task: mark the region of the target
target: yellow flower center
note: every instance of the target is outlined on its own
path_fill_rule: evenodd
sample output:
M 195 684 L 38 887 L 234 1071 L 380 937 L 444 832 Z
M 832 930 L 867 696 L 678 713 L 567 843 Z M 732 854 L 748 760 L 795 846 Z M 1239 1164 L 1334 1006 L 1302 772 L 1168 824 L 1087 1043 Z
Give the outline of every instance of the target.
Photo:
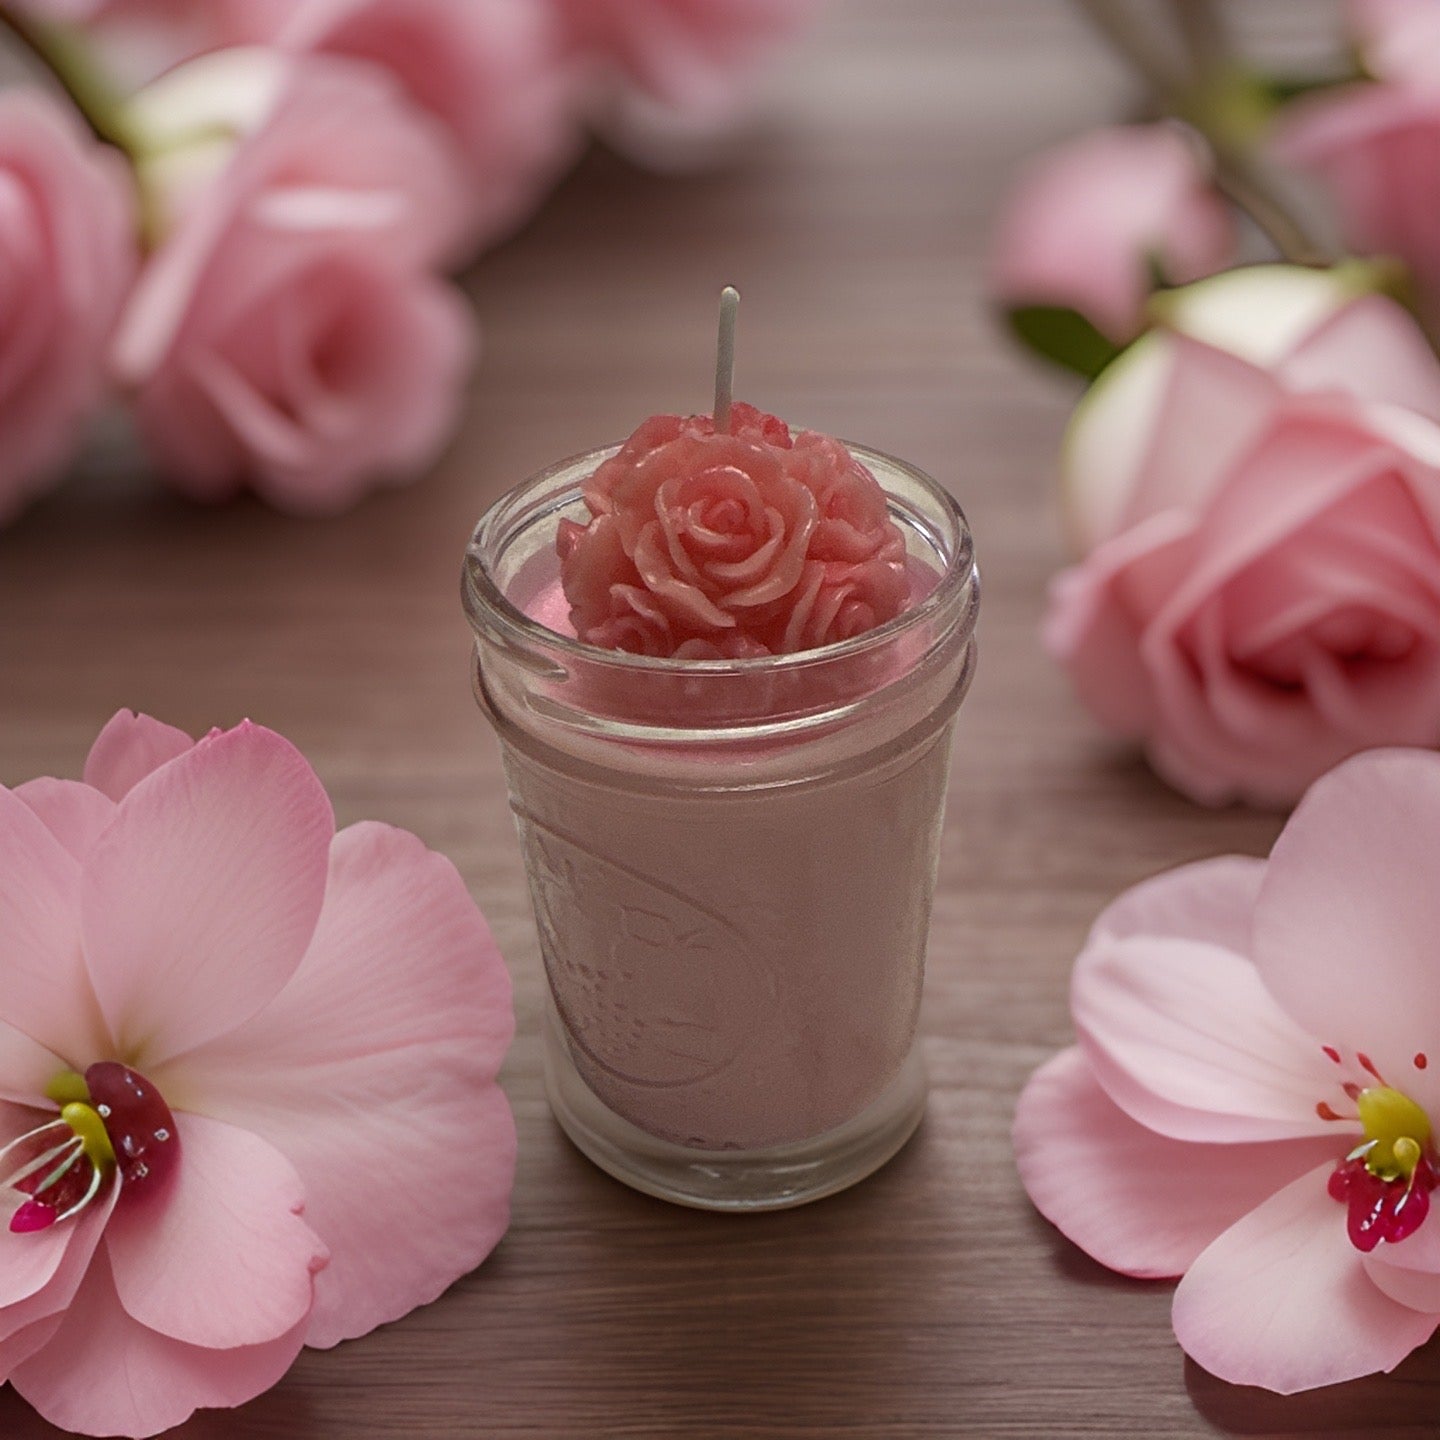
M 1366 1135 L 1365 1164 L 1370 1173 L 1384 1180 L 1411 1179 L 1431 1136 L 1430 1122 L 1424 1109 L 1400 1091 L 1388 1086 L 1379 1086 L 1362 1090 L 1356 1100 L 1358 1114 Z

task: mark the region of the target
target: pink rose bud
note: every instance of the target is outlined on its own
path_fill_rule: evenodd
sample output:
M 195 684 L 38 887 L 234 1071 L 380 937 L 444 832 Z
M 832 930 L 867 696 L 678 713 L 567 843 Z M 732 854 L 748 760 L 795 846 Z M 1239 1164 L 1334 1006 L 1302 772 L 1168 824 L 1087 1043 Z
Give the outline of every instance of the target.
M 53 481 L 75 448 L 82 423 L 102 396 L 104 348 L 136 263 L 136 227 L 133 198 L 121 157 L 92 139 L 68 109 L 42 92 L 12 89 L 0 94 L 0 252 L 5 256 L 0 281 L 0 521 L 7 519 L 32 495 Z
M 430 273 L 438 257 L 451 251 L 465 219 L 451 153 L 428 118 L 399 101 L 387 76 L 359 62 L 236 49 L 193 61 L 154 83 L 133 106 L 132 123 L 157 142 L 144 176 L 167 231 L 142 273 L 120 324 L 114 352 L 117 370 L 137 391 L 139 424 L 157 460 L 178 487 L 201 498 L 222 499 L 246 484 L 287 510 L 322 512 L 344 508 L 370 486 L 411 478 L 430 463 L 455 421 L 472 347 L 471 314 L 458 293 Z
M 676 111 L 722 112 L 732 108 L 746 72 L 770 48 L 793 35 L 814 12 L 817 0 L 548 0 L 559 24 L 561 45 L 578 60 L 617 69 L 649 96 Z
M 1057 359 L 1055 349 L 1025 329 L 1023 315 L 1073 311 L 1098 332 L 1103 355 L 1134 338 L 1144 326 L 1144 308 L 1157 274 L 1172 285 L 1192 281 L 1222 269 L 1234 257 L 1235 237 L 1229 210 L 1210 184 L 1194 146 L 1177 130 L 1159 125 L 1101 128 L 1051 150 L 1031 162 L 1022 175 L 1001 218 L 991 251 L 990 292 L 1015 318 L 1023 336 Z
M 1314 174 L 1330 194 L 1345 243 L 1357 254 L 1396 257 L 1410 269 L 1416 284 L 1422 313 L 1431 327 L 1440 325 L 1440 205 L 1437 201 L 1436 153 L 1440 150 L 1440 4 L 1430 0 L 1358 0 L 1350 8 L 1350 20 L 1365 63 L 1379 79 L 1320 91 L 1293 104 L 1276 129 L 1272 150 L 1278 160 Z
M 1064 487 L 1069 524 L 1085 558 L 1055 581 L 1046 628 L 1047 646 L 1066 668 L 1082 700 L 1112 731 L 1141 740 L 1159 773 L 1198 801 L 1288 804 L 1339 759 L 1370 746 L 1440 744 L 1440 365 L 1407 312 L 1379 294 L 1358 294 L 1349 275 L 1268 265 L 1216 277 L 1169 296 L 1168 326 L 1144 337 L 1111 366 L 1077 409 L 1064 445 Z
M 264 0 L 251 10 L 250 38 L 290 49 L 356 58 L 381 66 L 395 77 L 410 100 L 438 121 L 454 145 L 470 204 L 463 250 L 492 238 L 520 219 L 569 152 L 573 137 L 566 116 L 566 78 L 555 57 L 556 41 L 549 12 L 531 0 Z

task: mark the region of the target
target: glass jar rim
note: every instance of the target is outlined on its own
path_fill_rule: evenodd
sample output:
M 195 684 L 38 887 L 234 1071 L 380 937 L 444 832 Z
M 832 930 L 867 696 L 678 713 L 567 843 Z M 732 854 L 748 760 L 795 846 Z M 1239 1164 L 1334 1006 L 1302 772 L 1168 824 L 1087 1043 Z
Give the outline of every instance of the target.
M 916 466 L 870 447 L 843 440 L 839 442 L 865 465 L 901 473 L 927 493 L 954 531 L 955 549 L 934 587 L 919 603 L 886 622 L 854 637 L 800 651 L 740 658 L 699 659 L 652 656 L 597 646 L 554 630 L 533 619 L 509 599 L 493 575 L 487 552 L 508 505 L 566 474 L 581 480 L 621 448 L 621 441 L 574 454 L 541 469 L 502 494 L 483 512 L 466 547 L 462 578 L 462 601 L 472 628 L 478 633 L 482 625 L 494 625 L 512 642 L 527 648 L 542 646 L 557 657 L 572 656 L 590 666 L 598 665 L 648 675 L 739 675 L 793 671 L 843 660 L 880 648 L 953 606 L 968 638 L 975 625 L 979 599 L 979 578 L 971 529 L 961 507 L 945 487 Z M 899 498 L 886 489 L 889 503 Z

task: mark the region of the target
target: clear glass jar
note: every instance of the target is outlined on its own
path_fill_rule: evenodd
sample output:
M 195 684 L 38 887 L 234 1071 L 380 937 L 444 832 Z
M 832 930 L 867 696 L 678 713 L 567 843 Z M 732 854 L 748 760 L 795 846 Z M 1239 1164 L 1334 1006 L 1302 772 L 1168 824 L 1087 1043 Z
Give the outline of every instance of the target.
M 559 573 L 554 542 L 560 519 L 588 519 L 579 485 L 616 447 L 564 460 L 508 492 L 480 521 L 467 552 L 462 590 L 475 641 L 475 694 L 499 736 L 549 983 L 545 1043 L 548 1099 L 578 1148 L 616 1177 L 652 1195 L 705 1208 L 740 1210 L 794 1205 L 842 1189 L 885 1163 L 918 1125 L 926 1091 L 916 1032 L 954 718 L 972 677 L 979 591 L 970 532 L 957 505 L 935 481 L 904 463 L 854 445 L 849 448 L 879 479 L 906 540 L 917 603 L 894 621 L 851 640 L 803 653 L 746 660 L 670 661 L 589 647 L 530 618 Z

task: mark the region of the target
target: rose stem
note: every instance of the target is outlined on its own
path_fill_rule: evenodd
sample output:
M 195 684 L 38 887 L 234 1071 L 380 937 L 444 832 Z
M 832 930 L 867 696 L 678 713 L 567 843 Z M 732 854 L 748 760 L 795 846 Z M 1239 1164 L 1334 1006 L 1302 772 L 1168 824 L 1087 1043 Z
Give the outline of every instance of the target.
M 727 285 L 721 292 L 720 303 L 713 419 L 716 433 L 729 433 L 731 426 L 731 412 L 733 393 L 736 318 L 740 296 L 738 290 Z

